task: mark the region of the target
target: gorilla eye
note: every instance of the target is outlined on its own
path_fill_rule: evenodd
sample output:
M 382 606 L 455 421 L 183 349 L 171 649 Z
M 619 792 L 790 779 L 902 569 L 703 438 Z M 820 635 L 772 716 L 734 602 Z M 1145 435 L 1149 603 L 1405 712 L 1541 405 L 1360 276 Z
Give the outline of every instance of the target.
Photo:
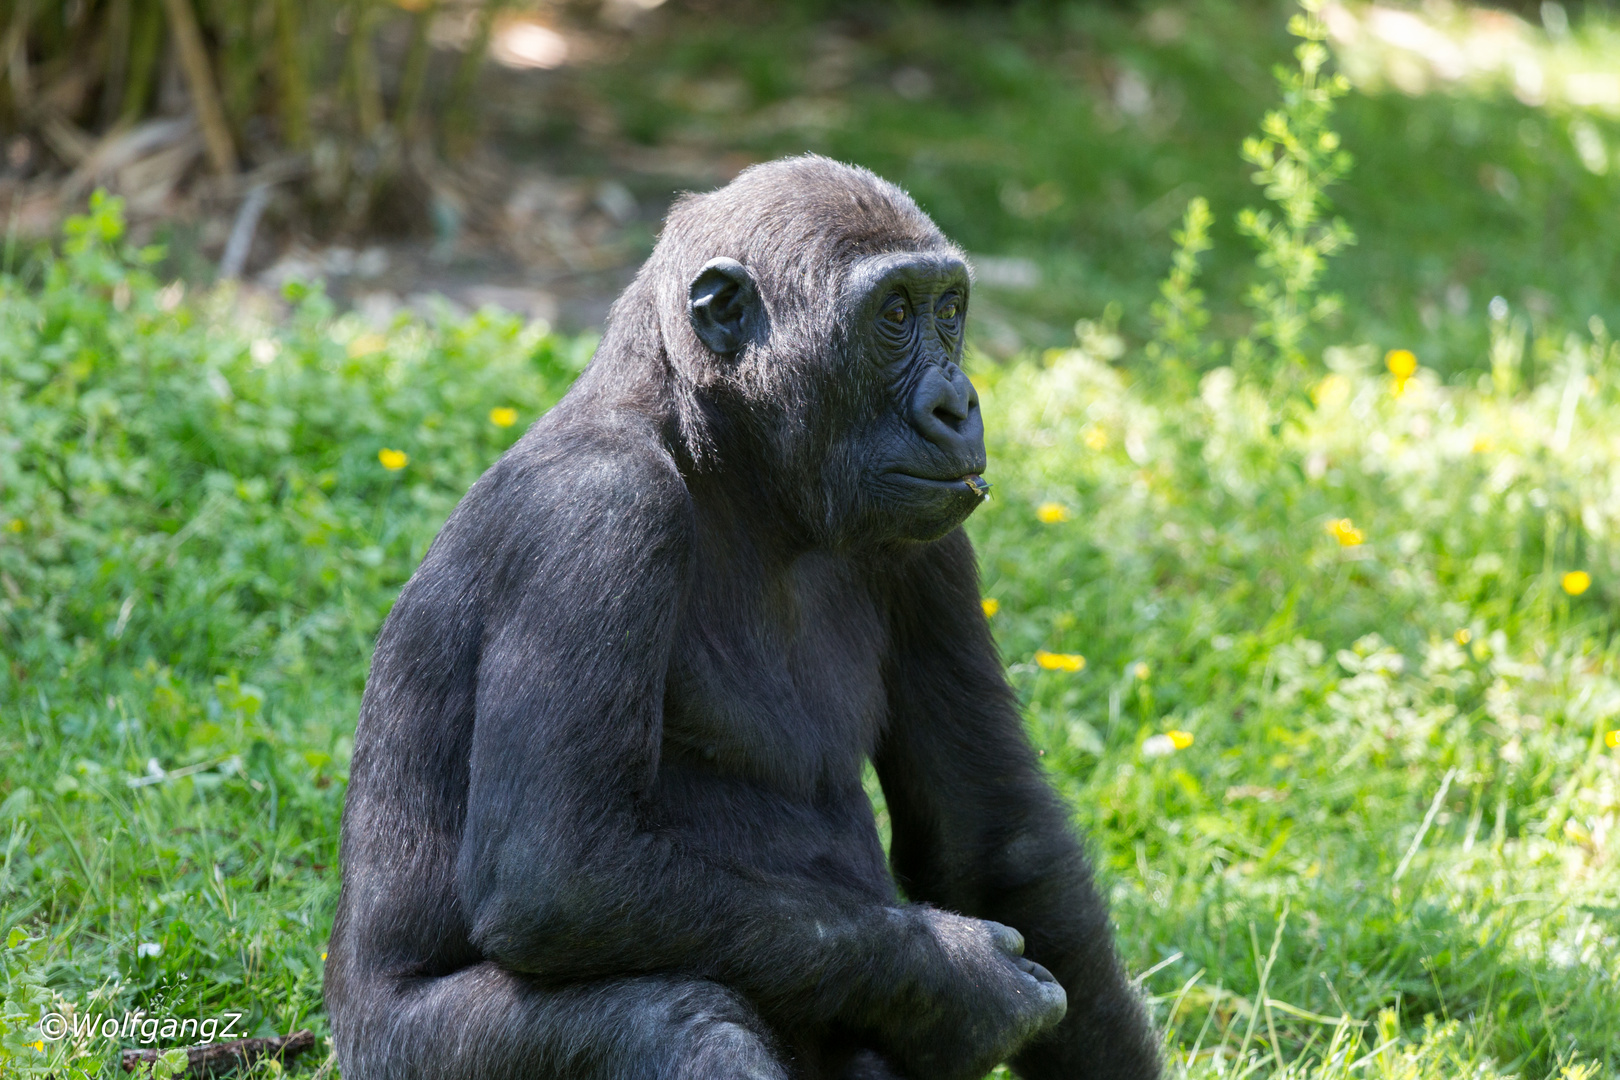
M 937 313 L 939 318 L 947 321 L 955 319 L 958 313 L 958 303 L 953 299 L 943 304 Z
M 898 304 L 889 308 L 884 312 L 882 317 L 894 325 L 899 326 L 905 323 L 907 316 L 907 310 L 903 304 Z

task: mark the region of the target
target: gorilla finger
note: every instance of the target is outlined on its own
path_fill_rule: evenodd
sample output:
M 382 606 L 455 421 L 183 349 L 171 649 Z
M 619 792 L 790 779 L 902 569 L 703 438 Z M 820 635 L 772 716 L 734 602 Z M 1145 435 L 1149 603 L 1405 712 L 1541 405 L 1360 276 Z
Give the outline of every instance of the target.
M 993 943 L 997 949 L 1011 957 L 1021 957 L 1024 950 L 1025 944 L 1022 934 L 1010 927 L 1003 924 L 987 921 L 986 924 L 990 931 Z
M 1020 958 L 1015 961 L 1020 969 L 1040 983 L 1056 983 L 1056 979 L 1044 966 L 1024 958 Z
M 1041 1026 L 1055 1024 L 1063 1018 L 1067 1010 L 1067 993 L 1060 984 L 1054 980 L 1049 982 L 1042 981 L 1036 984 L 1036 992 L 1041 1001 L 1042 1007 Z

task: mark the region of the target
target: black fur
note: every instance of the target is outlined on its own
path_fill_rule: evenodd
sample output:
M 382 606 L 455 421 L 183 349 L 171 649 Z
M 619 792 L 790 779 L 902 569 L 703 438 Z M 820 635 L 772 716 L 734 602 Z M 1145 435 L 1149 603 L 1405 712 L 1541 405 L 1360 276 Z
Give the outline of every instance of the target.
M 360 718 L 343 830 L 343 888 L 330 947 L 325 990 L 344 1080 L 594 1080 L 746 1078 L 972 1080 L 1007 1058 L 1024 1077 L 1141 1080 L 1157 1076 L 1156 1039 L 1115 957 L 1105 909 L 1061 803 L 1042 778 L 981 611 L 974 556 L 959 525 L 982 497 L 983 442 L 976 397 L 957 365 L 969 285 L 962 256 L 902 192 L 864 171 L 809 156 L 750 169 L 725 189 L 678 203 L 650 260 L 614 308 L 598 355 L 574 388 L 472 487 L 401 594 L 378 641 Z M 860 778 L 864 760 L 874 760 L 894 822 L 891 878 Z

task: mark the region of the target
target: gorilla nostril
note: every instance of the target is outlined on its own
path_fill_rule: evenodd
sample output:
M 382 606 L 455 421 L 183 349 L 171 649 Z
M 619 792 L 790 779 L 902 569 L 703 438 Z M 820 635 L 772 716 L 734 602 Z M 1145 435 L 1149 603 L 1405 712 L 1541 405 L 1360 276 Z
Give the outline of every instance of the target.
M 953 453 L 962 449 L 964 439 L 972 439 L 969 429 L 976 417 L 978 404 L 972 385 L 961 373 L 935 368 L 924 375 L 912 401 L 910 416 L 916 431 L 929 441 Z

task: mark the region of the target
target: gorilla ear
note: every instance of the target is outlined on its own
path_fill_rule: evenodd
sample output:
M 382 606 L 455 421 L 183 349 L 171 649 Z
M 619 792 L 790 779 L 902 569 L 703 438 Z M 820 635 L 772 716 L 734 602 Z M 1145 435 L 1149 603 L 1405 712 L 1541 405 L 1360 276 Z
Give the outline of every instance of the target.
M 691 325 L 698 338 L 713 352 L 728 356 L 736 353 L 751 336 L 760 313 L 760 300 L 753 277 L 746 267 L 735 259 L 720 257 L 706 263 L 693 280 L 689 288 L 688 314 Z

